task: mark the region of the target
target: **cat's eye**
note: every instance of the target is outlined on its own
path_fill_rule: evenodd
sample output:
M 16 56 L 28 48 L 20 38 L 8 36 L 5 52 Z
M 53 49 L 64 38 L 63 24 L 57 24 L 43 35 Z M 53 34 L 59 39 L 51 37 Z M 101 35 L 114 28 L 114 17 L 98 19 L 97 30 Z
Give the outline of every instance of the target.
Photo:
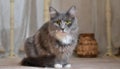
M 57 20 L 56 23 L 59 24 L 61 23 L 61 20 Z
M 72 21 L 68 20 L 66 22 L 67 26 L 69 24 L 71 24 L 71 22 Z

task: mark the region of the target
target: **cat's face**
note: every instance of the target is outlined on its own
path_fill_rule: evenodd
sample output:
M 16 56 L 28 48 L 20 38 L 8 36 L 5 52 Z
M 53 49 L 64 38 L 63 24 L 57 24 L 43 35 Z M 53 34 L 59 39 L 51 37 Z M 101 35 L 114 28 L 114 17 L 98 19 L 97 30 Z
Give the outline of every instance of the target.
M 76 13 L 76 9 L 74 5 L 73 7 L 72 7 L 65 13 L 61 13 L 59 12 L 55 9 L 51 7 L 49 9 L 50 13 L 50 17 L 51 21 L 50 19 L 51 23 L 54 23 L 52 24 L 58 28 L 56 29 L 60 29 L 58 30 L 64 32 L 69 33 L 73 24 L 74 24 L 76 19 L 74 18 L 76 18 L 75 13 Z

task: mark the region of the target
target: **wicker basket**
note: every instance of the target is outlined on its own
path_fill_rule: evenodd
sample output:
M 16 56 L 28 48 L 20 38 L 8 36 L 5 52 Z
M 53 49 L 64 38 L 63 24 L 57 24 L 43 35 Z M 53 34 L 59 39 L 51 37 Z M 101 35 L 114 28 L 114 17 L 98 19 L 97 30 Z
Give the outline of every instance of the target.
M 77 44 L 76 51 L 77 55 L 81 57 L 97 57 L 98 53 L 98 45 L 94 37 L 94 34 L 92 33 L 83 33 L 85 34 L 80 34 L 79 37 L 78 46 Z

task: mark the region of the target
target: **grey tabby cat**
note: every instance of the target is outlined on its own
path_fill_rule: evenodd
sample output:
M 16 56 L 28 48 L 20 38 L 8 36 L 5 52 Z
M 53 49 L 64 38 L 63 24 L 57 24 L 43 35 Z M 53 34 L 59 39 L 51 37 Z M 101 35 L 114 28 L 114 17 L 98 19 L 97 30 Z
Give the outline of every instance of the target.
M 73 6 L 65 13 L 60 13 L 55 9 L 52 7 L 49 8 L 50 16 L 50 21 L 44 24 L 34 35 L 34 36 L 27 38 L 26 42 L 25 40 L 25 46 L 24 44 L 25 50 L 27 57 L 22 60 L 21 64 L 26 66 L 30 66 L 47 67 L 55 67 L 59 68 L 66 67 L 71 67 L 71 65 L 69 63 L 69 59 L 72 54 L 75 47 L 76 47 L 78 35 L 78 29 L 77 20 L 75 14 L 76 16 L 76 8 L 77 7 Z

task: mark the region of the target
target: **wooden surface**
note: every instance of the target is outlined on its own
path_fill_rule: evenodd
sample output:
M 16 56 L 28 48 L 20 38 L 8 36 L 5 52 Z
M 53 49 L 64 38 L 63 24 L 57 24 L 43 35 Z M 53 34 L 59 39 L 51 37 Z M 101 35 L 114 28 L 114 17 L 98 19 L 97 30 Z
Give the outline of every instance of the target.
M 75 58 L 75 57 L 71 59 L 72 67 L 71 69 L 120 69 L 120 58 L 115 59 L 111 58 Z M 44 68 L 34 67 L 30 67 L 20 66 L 19 62 L 21 61 L 21 58 L 4 58 L 0 59 L 0 69 L 51 69 L 49 68 Z

